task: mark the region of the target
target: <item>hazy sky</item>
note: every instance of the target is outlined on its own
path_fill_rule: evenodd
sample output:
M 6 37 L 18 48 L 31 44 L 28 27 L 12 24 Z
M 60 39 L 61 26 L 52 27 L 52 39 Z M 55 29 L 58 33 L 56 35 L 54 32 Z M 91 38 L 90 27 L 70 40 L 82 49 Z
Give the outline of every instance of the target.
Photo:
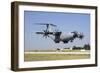
M 80 13 L 71 13 L 55 12 L 48 12 L 32 11 L 24 11 L 24 26 L 25 28 L 24 33 L 25 37 L 24 35 L 25 42 L 24 43 L 25 50 L 44 49 L 51 49 L 62 48 L 76 46 L 81 46 L 85 44 L 90 43 L 90 14 Z M 48 38 L 46 39 L 41 35 L 37 35 L 35 32 L 44 30 L 46 27 L 47 26 L 39 25 L 34 24 L 37 23 L 51 23 L 57 25 L 56 29 L 59 29 L 60 31 L 68 33 L 73 31 L 75 30 L 79 32 L 83 32 L 85 37 L 84 38 L 83 40 L 75 39 L 74 42 L 70 43 L 70 42 L 66 44 L 61 43 L 55 44 L 55 43 L 52 39 Z M 56 28 L 51 28 L 54 29 Z

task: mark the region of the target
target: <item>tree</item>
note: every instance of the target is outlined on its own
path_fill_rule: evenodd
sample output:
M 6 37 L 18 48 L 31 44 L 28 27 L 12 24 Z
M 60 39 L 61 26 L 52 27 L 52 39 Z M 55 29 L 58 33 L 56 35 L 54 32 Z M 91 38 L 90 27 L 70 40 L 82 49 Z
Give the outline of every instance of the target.
M 73 46 L 73 50 L 82 50 L 84 48 L 82 47 Z
M 73 50 L 74 50 L 78 47 L 75 46 L 73 46 Z
M 85 50 L 90 50 L 90 45 L 89 44 L 85 44 L 84 47 Z
M 63 48 L 66 49 L 71 49 L 69 48 Z
M 60 51 L 59 47 L 58 49 L 57 47 L 57 51 Z

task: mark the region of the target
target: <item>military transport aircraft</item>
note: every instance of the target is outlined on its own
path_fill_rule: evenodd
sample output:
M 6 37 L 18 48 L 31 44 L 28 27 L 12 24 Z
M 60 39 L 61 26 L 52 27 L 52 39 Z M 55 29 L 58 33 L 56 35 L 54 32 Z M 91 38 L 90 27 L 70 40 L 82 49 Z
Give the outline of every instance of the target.
M 64 42 L 62 43 L 74 42 L 72 41 L 76 38 L 83 39 L 84 36 L 83 33 L 78 33 L 80 32 L 75 31 L 68 33 L 64 33 L 60 31 L 56 30 L 58 31 L 51 31 L 49 30 L 50 26 L 56 27 L 58 26 L 50 23 L 36 23 L 34 24 L 41 25 L 45 25 L 46 27 L 46 29 L 41 32 L 36 32 L 36 34 L 40 34 L 44 36 L 43 37 L 47 38 L 48 37 L 52 39 L 52 41 L 53 39 L 55 43 L 57 43 Z

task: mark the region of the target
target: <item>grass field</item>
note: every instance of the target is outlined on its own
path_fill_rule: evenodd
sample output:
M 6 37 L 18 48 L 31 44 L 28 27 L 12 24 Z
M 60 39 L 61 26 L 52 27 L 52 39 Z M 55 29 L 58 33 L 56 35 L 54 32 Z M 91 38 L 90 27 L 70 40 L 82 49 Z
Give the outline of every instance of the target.
M 27 50 L 26 53 L 27 51 L 30 52 L 57 52 L 57 50 Z M 66 50 L 58 50 L 61 52 L 81 52 L 81 50 L 68 50 L 64 49 Z
M 46 54 L 31 54 L 25 53 L 24 56 L 24 61 L 41 61 L 54 60 L 68 60 L 81 59 L 86 59 L 90 58 L 90 54 L 48 54 L 50 53 Z

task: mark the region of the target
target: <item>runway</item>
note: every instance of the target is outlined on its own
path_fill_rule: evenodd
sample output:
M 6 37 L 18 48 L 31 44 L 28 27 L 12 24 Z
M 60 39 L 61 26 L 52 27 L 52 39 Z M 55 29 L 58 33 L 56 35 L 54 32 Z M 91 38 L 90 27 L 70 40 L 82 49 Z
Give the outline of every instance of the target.
M 89 54 L 91 53 L 87 51 L 85 52 L 25 52 L 25 54 Z

